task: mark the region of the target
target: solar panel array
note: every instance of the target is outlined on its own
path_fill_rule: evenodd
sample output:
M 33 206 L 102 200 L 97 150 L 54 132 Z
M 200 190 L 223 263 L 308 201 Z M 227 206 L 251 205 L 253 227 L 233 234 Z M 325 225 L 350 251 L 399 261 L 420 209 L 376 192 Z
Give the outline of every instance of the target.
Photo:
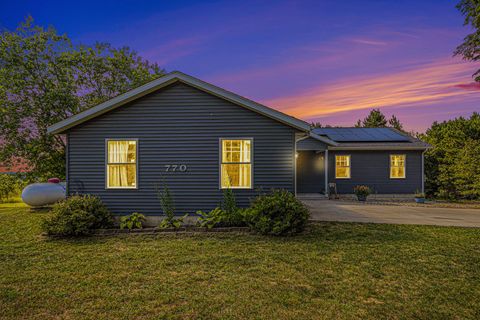
M 393 130 L 389 128 L 317 128 L 312 131 L 319 135 L 324 135 L 333 140 L 339 142 L 406 142 L 411 141 L 405 136 L 400 134 Z

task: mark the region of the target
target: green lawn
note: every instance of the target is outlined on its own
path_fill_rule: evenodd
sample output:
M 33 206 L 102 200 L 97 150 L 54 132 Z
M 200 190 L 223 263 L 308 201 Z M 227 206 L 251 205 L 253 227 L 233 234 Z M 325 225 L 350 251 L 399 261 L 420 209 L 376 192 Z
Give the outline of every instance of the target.
M 266 319 L 339 319 L 368 318 L 413 319 L 480 318 L 480 229 L 333 223 L 318 224 L 304 235 L 291 238 L 273 238 L 260 236 L 225 234 L 186 236 L 124 236 L 75 240 L 46 240 L 40 237 L 39 221 L 44 213 L 35 213 L 16 205 L 0 205 L 0 319 Z

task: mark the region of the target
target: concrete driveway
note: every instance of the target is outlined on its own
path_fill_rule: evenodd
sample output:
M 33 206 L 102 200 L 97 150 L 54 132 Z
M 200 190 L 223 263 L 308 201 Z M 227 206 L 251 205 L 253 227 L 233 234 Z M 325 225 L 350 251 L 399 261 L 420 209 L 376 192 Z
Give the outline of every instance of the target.
M 311 209 L 311 219 L 317 221 L 367 222 L 372 223 L 405 224 L 431 225 L 448 226 L 480 227 L 480 209 L 439 208 L 432 207 L 410 206 L 380 205 L 359 204 L 332 200 L 301 200 Z

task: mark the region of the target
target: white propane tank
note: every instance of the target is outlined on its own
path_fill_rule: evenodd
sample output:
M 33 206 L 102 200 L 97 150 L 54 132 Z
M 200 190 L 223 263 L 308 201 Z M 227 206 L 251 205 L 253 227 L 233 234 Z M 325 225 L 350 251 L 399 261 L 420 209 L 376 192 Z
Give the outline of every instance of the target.
M 37 207 L 42 206 L 49 205 L 61 200 L 65 199 L 66 196 L 65 183 L 53 183 L 50 182 L 46 183 L 37 183 L 31 184 L 27 186 L 23 189 L 21 197 L 24 203 L 33 207 Z

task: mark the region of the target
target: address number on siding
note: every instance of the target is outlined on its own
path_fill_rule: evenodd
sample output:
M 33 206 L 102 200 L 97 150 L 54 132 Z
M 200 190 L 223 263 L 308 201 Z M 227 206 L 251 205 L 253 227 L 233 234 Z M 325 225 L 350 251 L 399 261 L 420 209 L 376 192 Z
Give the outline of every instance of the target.
M 186 172 L 188 168 L 187 165 L 183 164 L 177 165 L 179 164 L 173 164 L 169 165 L 165 165 L 165 171 L 168 172 Z

